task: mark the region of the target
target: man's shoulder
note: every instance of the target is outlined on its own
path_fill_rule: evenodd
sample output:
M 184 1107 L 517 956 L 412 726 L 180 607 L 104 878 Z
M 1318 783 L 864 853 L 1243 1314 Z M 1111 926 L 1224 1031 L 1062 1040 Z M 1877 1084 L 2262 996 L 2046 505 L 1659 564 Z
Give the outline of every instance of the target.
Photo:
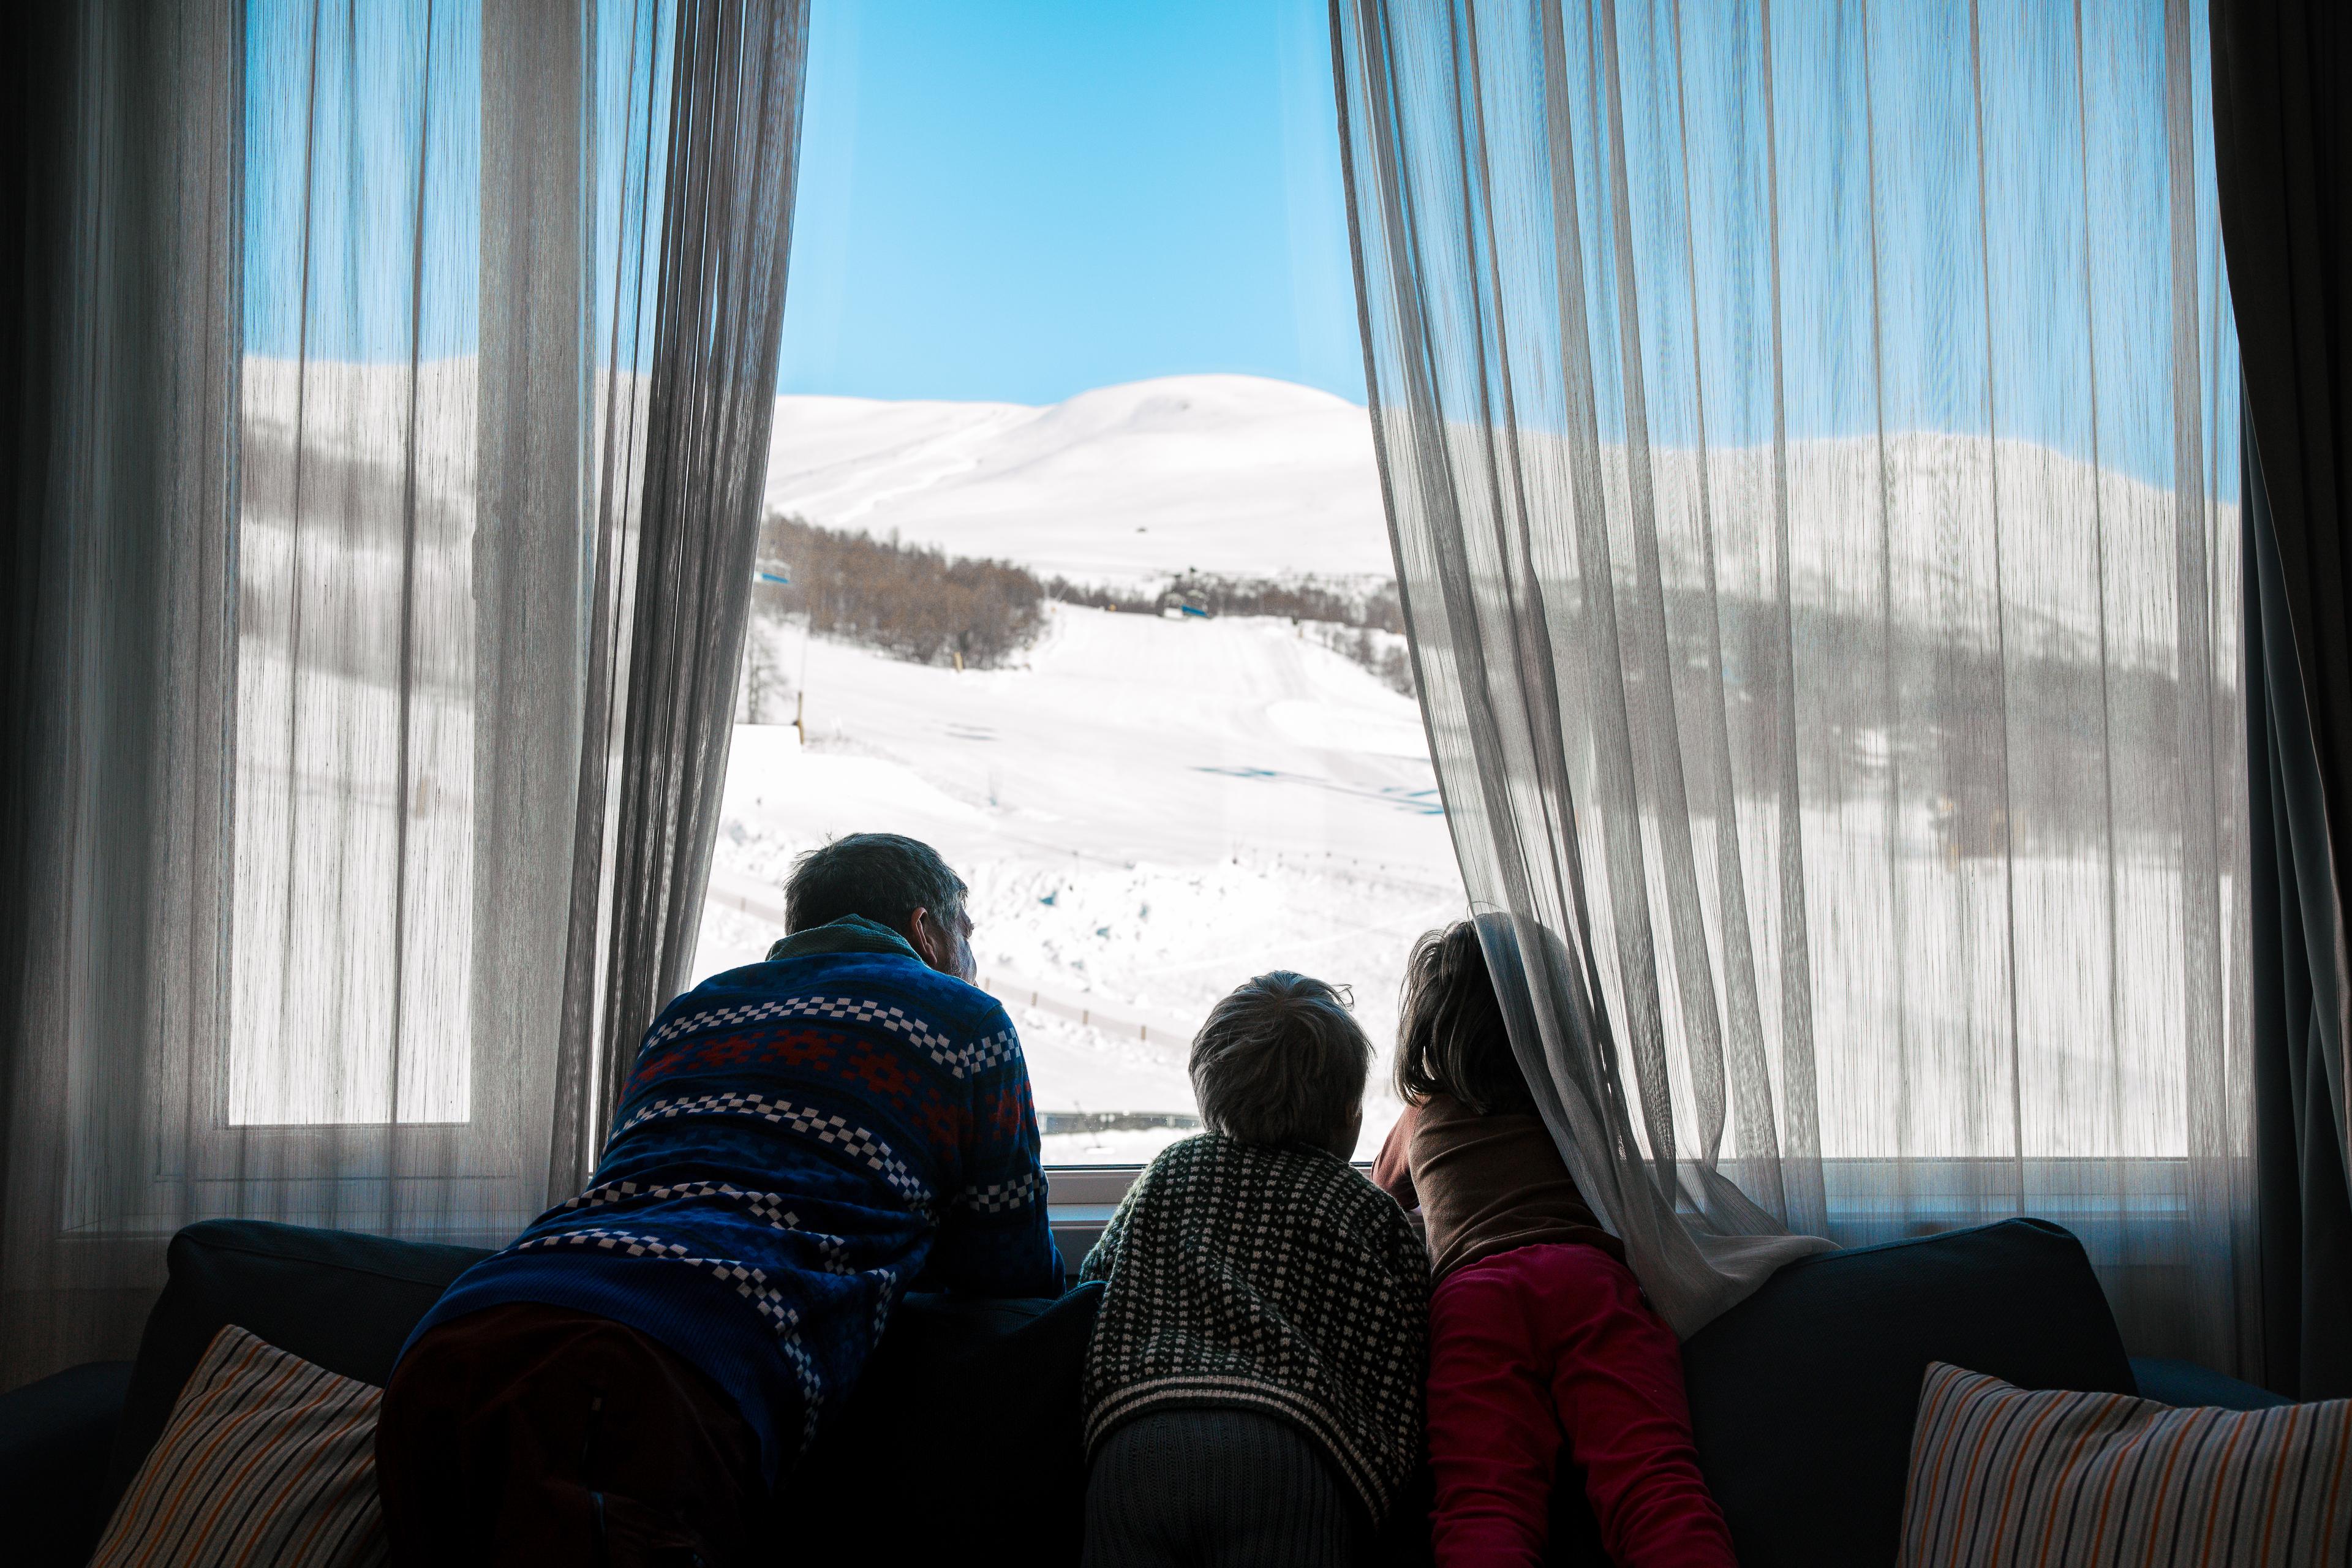
M 717 973 L 676 999 L 665 1012 L 665 1020 L 721 1010 L 803 1005 L 840 1012 L 846 1022 L 862 1016 L 913 1021 L 963 1040 L 1012 1031 L 1003 1005 L 984 991 L 904 954 L 868 952 L 809 954 L 760 963 Z

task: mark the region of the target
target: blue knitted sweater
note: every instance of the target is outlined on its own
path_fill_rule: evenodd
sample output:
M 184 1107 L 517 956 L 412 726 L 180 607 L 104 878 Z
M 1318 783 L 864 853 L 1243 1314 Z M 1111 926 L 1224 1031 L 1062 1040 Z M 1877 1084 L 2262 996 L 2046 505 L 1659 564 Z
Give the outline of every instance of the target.
M 915 1287 L 998 1296 L 1058 1296 L 1064 1269 L 1048 1227 L 1039 1138 L 1020 1043 L 1003 1008 L 985 993 L 928 967 L 903 939 L 878 924 L 853 917 L 780 941 L 765 963 L 720 973 L 669 1004 L 643 1042 L 602 1159 L 585 1192 L 543 1215 L 509 1247 L 462 1275 L 416 1328 L 409 1343 L 438 1323 L 493 1305 L 534 1301 L 595 1313 L 646 1332 L 707 1373 L 733 1397 L 759 1436 L 771 1484 L 786 1471 L 849 1394 L 897 1300 Z

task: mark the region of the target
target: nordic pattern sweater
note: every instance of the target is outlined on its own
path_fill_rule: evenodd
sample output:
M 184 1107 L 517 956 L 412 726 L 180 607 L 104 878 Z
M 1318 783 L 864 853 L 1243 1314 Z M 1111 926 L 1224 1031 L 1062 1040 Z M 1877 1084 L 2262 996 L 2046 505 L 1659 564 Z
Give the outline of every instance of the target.
M 896 1302 L 912 1287 L 1009 1297 L 1060 1295 L 1064 1268 L 1049 1230 L 1039 1140 L 1020 1043 L 1003 1006 L 982 991 L 933 970 L 887 928 L 853 917 L 779 942 L 768 962 L 720 973 L 670 1003 L 646 1036 L 589 1189 L 541 1215 L 514 1243 L 461 1276 L 410 1336 L 480 1308 L 527 1300 L 589 1311 L 640 1330 L 685 1357 L 731 1395 L 758 1436 L 772 1485 L 849 1394 Z
M 1396 1204 L 1339 1157 L 1320 1150 L 1247 1144 L 1207 1133 L 1169 1147 L 1138 1177 L 1080 1273 L 1107 1284 L 1085 1368 L 1086 1441 L 1089 1456 L 1121 1424 L 1158 1410 L 1231 1406 L 1258 1410 L 1287 1421 L 1319 1447 L 1379 1521 L 1419 1460 L 1428 1282 L 1426 1251 Z

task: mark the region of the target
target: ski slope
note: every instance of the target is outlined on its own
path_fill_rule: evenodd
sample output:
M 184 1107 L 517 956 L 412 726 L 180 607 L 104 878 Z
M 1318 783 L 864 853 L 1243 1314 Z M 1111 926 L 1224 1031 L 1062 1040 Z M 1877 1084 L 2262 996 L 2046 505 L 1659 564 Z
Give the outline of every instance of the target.
M 1386 579 L 1393 570 L 1366 409 L 1315 389 L 1247 375 L 1189 375 L 1096 389 L 1051 406 L 794 396 L 778 399 L 765 493 L 766 507 L 816 523 L 940 546 L 953 554 L 1013 560 L 1045 576 L 1125 585 L 1151 583 L 1188 570 L 1241 575 L 1313 575 Z
M 805 647 L 808 746 L 787 726 L 738 726 L 697 973 L 758 960 L 780 930 L 780 884 L 793 856 L 840 832 L 905 831 L 936 846 L 970 882 L 982 983 L 1009 1005 L 1022 1031 L 1041 1112 L 1188 1113 L 1195 1107 L 1183 1068 L 1191 1034 L 1217 997 L 1256 972 L 1288 966 L 1352 987 L 1360 1017 L 1385 1058 L 1405 952 L 1418 932 L 1459 914 L 1462 896 L 1416 705 L 1279 619 L 1177 620 L 1059 605 L 1024 668 L 956 673 L 818 638 Z M 1052 1136 L 1049 1156 L 1061 1162 L 1136 1159 L 1181 1132 L 1144 1130 Z M 1376 1080 L 1367 1114 L 1368 1143 L 1393 1120 L 1393 1097 Z

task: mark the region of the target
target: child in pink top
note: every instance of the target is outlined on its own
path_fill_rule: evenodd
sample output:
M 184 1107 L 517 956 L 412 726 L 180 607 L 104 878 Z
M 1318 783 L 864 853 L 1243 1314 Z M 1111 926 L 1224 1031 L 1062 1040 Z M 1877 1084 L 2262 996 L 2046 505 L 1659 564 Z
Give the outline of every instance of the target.
M 1549 1498 L 1563 1449 L 1580 1465 L 1608 1555 L 1621 1568 L 1729 1568 L 1735 1561 L 1727 1527 L 1698 1470 L 1676 1339 L 1645 1304 L 1616 1240 L 1601 1226 L 1562 1163 L 1513 1056 L 1474 921 L 1424 935 L 1412 956 L 1402 1006 L 1395 1073 L 1408 1110 L 1384 1144 L 1372 1177 L 1407 1209 L 1422 1209 L 1433 1266 L 1425 1431 L 1436 1492 L 1432 1531 L 1437 1566 L 1540 1563 L 1547 1542 Z

